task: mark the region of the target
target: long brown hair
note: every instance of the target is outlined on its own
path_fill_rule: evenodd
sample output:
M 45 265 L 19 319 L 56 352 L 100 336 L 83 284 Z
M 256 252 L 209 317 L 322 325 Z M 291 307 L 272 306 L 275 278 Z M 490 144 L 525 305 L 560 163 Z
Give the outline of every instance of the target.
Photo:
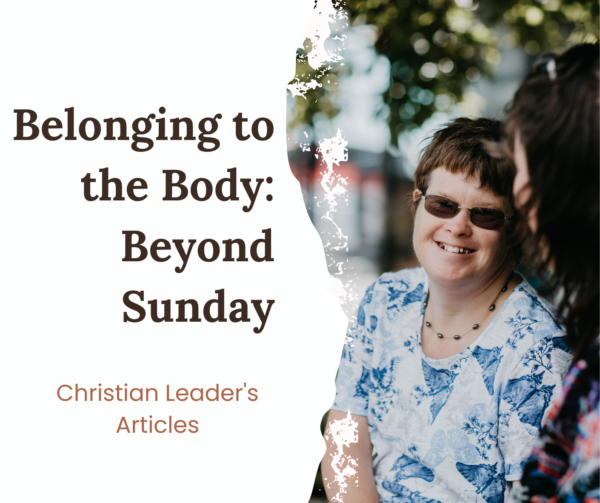
M 600 134 L 599 125 L 599 48 L 597 44 L 578 44 L 559 56 L 549 55 L 540 60 L 518 89 L 509 108 L 509 116 L 504 133 L 504 145 L 512 151 L 517 134 L 526 152 L 530 179 L 531 196 L 523 209 L 524 215 L 536 210 L 538 224 L 532 240 L 538 251 L 537 271 L 552 270 L 548 283 L 549 290 L 558 301 L 558 312 L 564 317 L 569 343 L 577 358 L 599 333 L 599 234 L 600 230 L 599 207 Z

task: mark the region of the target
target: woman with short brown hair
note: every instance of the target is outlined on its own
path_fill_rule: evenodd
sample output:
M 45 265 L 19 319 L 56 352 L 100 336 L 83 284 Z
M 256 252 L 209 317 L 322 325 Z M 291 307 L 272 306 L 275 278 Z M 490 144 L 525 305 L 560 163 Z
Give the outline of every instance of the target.
M 500 140 L 501 122 L 489 119 L 457 119 L 433 135 L 433 140 L 424 151 L 416 173 L 413 197 L 415 212 L 413 244 L 422 267 L 385 274 L 367 290 L 343 353 L 336 384 L 337 392 L 325 436 L 328 448 L 321 467 L 329 500 L 347 503 L 449 502 L 503 502 L 509 483 L 520 479 L 525 462 L 552 396 L 558 393 L 570 361 L 562 330 L 555 320 L 552 309 L 514 269 L 519 259 L 520 232 L 512 200 L 513 165 L 491 157 L 484 148 L 485 142 Z M 349 443 L 342 457 L 336 450 L 337 426 L 349 413 L 357 428 L 357 443 Z M 342 458 L 349 462 L 348 469 L 357 476 L 344 488 Z

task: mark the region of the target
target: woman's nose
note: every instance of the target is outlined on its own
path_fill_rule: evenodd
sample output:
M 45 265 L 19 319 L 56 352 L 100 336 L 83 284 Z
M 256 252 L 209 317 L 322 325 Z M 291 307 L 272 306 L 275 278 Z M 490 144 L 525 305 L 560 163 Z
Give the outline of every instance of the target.
M 470 221 L 468 214 L 468 210 L 464 208 L 460 208 L 454 218 L 447 220 L 446 225 L 446 229 L 454 235 L 457 236 L 463 235 L 470 236 L 472 232 L 472 224 Z

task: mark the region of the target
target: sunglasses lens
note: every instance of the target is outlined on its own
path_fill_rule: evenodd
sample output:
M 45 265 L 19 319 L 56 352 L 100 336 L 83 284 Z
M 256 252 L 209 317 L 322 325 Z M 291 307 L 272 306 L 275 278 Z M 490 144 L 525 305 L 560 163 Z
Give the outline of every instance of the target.
M 484 229 L 497 230 L 501 228 L 504 222 L 504 214 L 498 210 L 487 208 L 471 208 L 471 220 L 473 224 Z
M 425 207 L 426 211 L 435 216 L 439 218 L 448 219 L 452 218 L 456 213 L 458 206 L 458 204 L 448 199 L 442 197 L 436 196 L 430 196 L 428 195 L 425 200 Z

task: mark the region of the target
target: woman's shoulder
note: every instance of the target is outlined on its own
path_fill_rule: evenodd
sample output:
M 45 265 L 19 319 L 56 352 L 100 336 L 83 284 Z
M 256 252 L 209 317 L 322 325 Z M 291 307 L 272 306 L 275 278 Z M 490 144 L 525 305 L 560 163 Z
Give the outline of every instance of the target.
M 414 302 L 420 302 L 427 291 L 427 276 L 422 266 L 417 268 L 403 269 L 399 271 L 383 273 L 376 281 L 367 288 L 364 301 L 365 299 L 370 302 L 374 299 L 379 303 L 386 303 L 401 301 L 405 305 Z
M 397 311 L 403 310 L 413 303 L 422 303 L 428 287 L 426 274 L 422 267 L 417 268 L 405 269 L 395 272 L 387 272 L 383 274 L 372 284 L 367 288 L 364 296 L 359 306 L 358 315 L 359 325 L 365 316 L 365 310 L 373 312 L 379 309 L 384 309 L 388 310 L 394 306 L 398 307 Z
M 523 280 L 515 289 L 508 301 L 508 306 L 509 315 L 514 316 L 524 323 L 535 324 L 543 323 L 546 332 L 551 332 L 556 333 L 564 330 L 554 307 L 533 288 L 524 277 Z
M 413 288 L 419 285 L 425 285 L 427 281 L 427 275 L 422 267 L 418 267 L 414 268 L 411 268 L 399 270 L 399 271 L 383 273 L 372 286 L 373 289 L 381 289 L 383 290 L 391 288 L 401 289 L 403 292 L 413 287 Z
M 555 309 L 550 302 L 545 299 L 522 275 L 522 281 L 515 289 L 516 292 L 521 294 L 521 296 L 529 299 L 531 304 L 532 309 L 546 312 L 556 320 L 558 325 L 558 317 Z
M 551 347 L 570 354 L 566 341 L 565 332 L 553 306 L 536 291 L 524 278 L 522 282 L 518 285 L 507 301 L 502 318 L 502 325 L 510 334 L 506 342 L 507 349 L 515 350 L 519 353 L 525 354 L 533 349 L 548 346 L 548 352 Z

